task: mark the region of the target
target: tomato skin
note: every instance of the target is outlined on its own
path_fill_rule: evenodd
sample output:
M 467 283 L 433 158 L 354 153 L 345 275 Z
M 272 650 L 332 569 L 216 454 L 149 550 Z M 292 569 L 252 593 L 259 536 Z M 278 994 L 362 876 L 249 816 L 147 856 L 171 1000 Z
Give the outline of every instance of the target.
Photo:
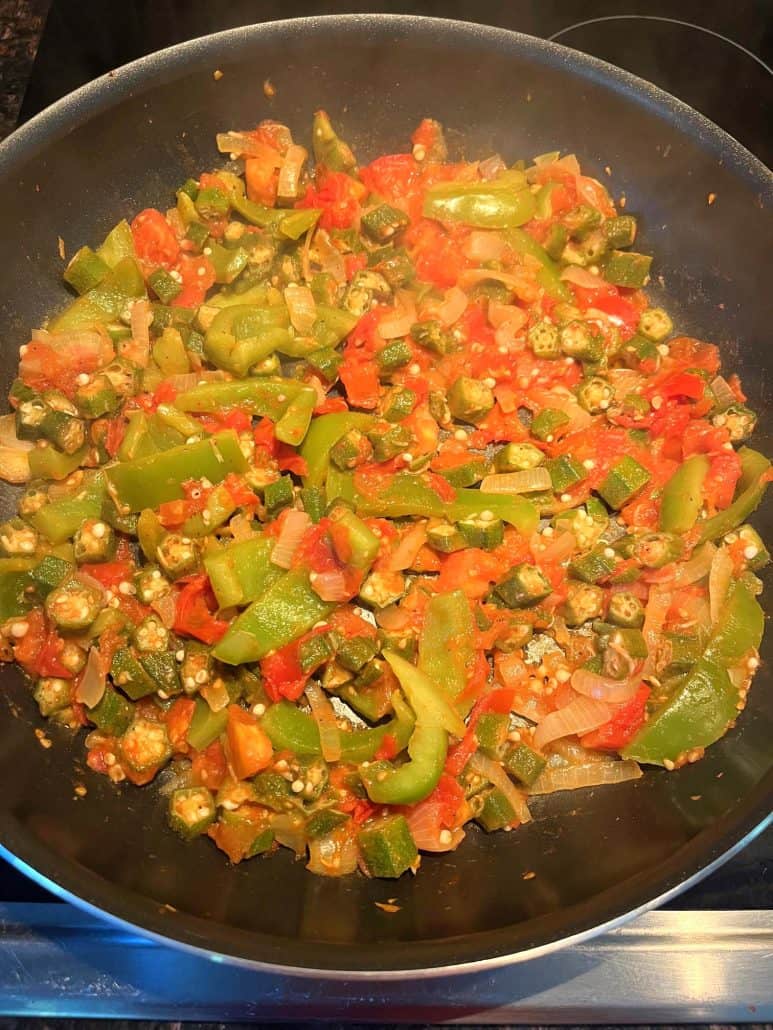
M 619 705 L 617 711 L 609 722 L 581 737 L 580 741 L 583 747 L 598 750 L 618 750 L 624 747 L 635 735 L 644 723 L 646 703 L 650 693 L 650 688 L 642 682 L 637 692 L 630 700 Z
M 186 753 L 188 749 L 187 736 L 195 709 L 195 703 L 193 699 L 180 697 L 175 700 L 166 713 L 167 732 L 173 748 L 176 753 Z
M 270 764 L 273 756 L 273 747 L 267 735 L 253 715 L 236 704 L 231 704 L 228 709 L 228 720 L 226 730 L 226 735 L 228 746 L 228 755 L 231 766 L 237 779 L 245 779 L 252 776 Z
M 212 612 L 216 605 L 207 574 L 203 573 L 182 579 L 183 589 L 178 593 L 175 619 L 173 629 L 180 634 L 190 636 L 210 645 L 218 642 L 227 631 L 230 624 L 223 620 L 217 619 Z
M 421 219 L 406 231 L 404 239 L 414 261 L 418 278 L 442 288 L 448 288 L 455 285 L 461 273 L 467 266 L 468 262 L 454 240 L 444 228 L 436 222 L 426 219 Z
M 259 157 L 248 157 L 245 161 L 245 176 L 247 196 L 250 200 L 271 207 L 275 206 L 276 202 L 278 181 L 278 171 L 273 162 Z
M 127 560 L 118 560 L 104 563 L 87 563 L 80 566 L 80 570 L 99 582 L 106 590 L 115 587 L 121 582 L 132 580 L 135 570 L 133 563 Z
M 37 677 L 54 677 L 72 680 L 74 674 L 59 661 L 59 657 L 64 647 L 64 640 L 48 622 L 42 610 L 34 609 L 24 617 L 28 627 L 26 635 L 14 645 L 14 659 L 31 675 Z
M 215 270 L 210 260 L 204 255 L 194 256 L 181 254 L 175 268 L 182 278 L 182 290 L 171 302 L 171 306 L 177 307 L 196 308 L 202 304 L 208 290 L 215 284 Z
M 415 188 L 421 177 L 421 168 L 410 153 L 381 156 L 359 170 L 360 178 L 370 192 L 380 195 L 390 202 L 404 200 Z
M 228 768 L 225 754 L 220 741 L 216 740 L 205 749 L 197 752 L 192 759 L 191 772 L 192 781 L 194 785 L 207 787 L 213 790 L 218 790 L 227 776 Z
M 710 457 L 709 471 L 704 484 L 704 490 L 707 502 L 716 509 L 725 509 L 732 503 L 736 487 L 742 472 L 741 459 L 736 451 L 721 450 Z
M 158 268 L 171 269 L 180 254 L 180 246 L 164 215 L 158 209 L 148 208 L 140 212 L 131 223 L 131 228 L 136 255 L 146 274 Z
M 332 171 L 320 166 L 317 172 L 315 185 L 308 185 L 306 195 L 294 205 L 301 209 L 312 208 L 323 209 L 318 223 L 322 229 L 344 229 L 351 228 L 359 218 L 361 201 L 367 195 L 363 185 L 345 173 Z

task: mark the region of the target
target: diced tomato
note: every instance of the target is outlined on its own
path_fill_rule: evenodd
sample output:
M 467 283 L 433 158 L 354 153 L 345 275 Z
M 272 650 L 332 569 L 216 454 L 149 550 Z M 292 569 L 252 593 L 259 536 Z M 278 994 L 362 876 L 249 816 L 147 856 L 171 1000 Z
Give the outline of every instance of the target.
M 107 431 L 104 440 L 104 445 L 108 455 L 112 458 L 116 457 L 119 449 L 123 441 L 128 423 L 122 416 L 118 416 L 107 420 Z
M 611 720 L 595 730 L 581 737 L 581 743 L 586 749 L 618 750 L 624 747 L 635 735 L 644 723 L 646 703 L 651 689 L 645 684 L 641 684 L 636 694 L 630 700 L 619 705 Z
M 246 711 L 237 704 L 231 704 L 228 709 L 228 718 L 226 733 L 230 763 L 237 779 L 243 779 L 253 776 L 272 762 L 273 748 L 270 740 L 254 715 Z
M 702 377 L 694 373 L 686 372 L 679 372 L 668 376 L 649 387 L 646 393 L 651 397 L 656 395 L 666 400 L 674 398 L 693 400 L 698 400 L 703 397 L 706 384 Z
M 411 154 L 396 154 L 381 156 L 359 170 L 359 174 L 362 181 L 372 193 L 376 194 L 391 202 L 403 200 L 413 192 L 421 177 L 421 168 Z
M 367 267 L 367 256 L 364 252 L 359 254 L 350 254 L 345 257 L 344 261 L 345 273 L 347 280 L 353 279 L 357 272 Z
M 176 264 L 175 269 L 182 278 L 182 290 L 171 302 L 172 306 L 191 308 L 198 308 L 203 302 L 207 292 L 215 283 L 215 269 L 210 260 L 204 255 L 198 255 L 194 256 L 181 254 Z
M 439 594 L 461 589 L 470 599 L 479 599 L 487 594 L 491 584 L 499 579 L 503 571 L 500 560 L 492 553 L 476 548 L 466 548 L 441 558 L 442 568 L 434 587 Z
M 399 745 L 393 734 L 385 734 L 380 747 L 374 756 L 375 760 L 390 760 L 396 757 L 400 750 Z
M 244 805 L 240 806 L 238 821 L 228 822 L 218 821 L 207 830 L 207 834 L 214 842 L 218 848 L 226 854 L 231 862 L 236 864 L 243 860 L 248 854 L 260 829 L 266 826 L 265 809 L 258 806 Z
M 216 603 L 207 574 L 202 573 L 180 580 L 183 585 L 177 597 L 177 606 L 173 629 L 178 633 L 192 637 L 210 645 L 219 641 L 229 628 L 229 623 L 219 619 L 213 614 L 216 609 Z
M 114 355 L 114 350 L 104 331 L 95 329 L 67 336 L 66 346 L 57 346 L 34 339 L 26 344 L 19 366 L 19 376 L 26 384 L 39 391 L 54 389 L 61 391 L 69 397 L 73 396 L 79 376 L 83 373 L 90 374 L 108 364 Z
M 38 677 L 54 677 L 72 679 L 73 673 L 58 661 L 64 646 L 64 641 L 52 626 L 48 623 L 42 610 L 34 609 L 24 617 L 28 628 L 24 637 L 16 642 L 14 648 L 15 660 L 31 675 Z
M 447 288 L 455 285 L 461 273 L 467 266 L 467 260 L 455 241 L 445 229 L 436 222 L 426 219 L 421 219 L 405 231 L 404 240 L 414 261 L 418 278 L 442 288 Z
M 133 563 L 127 559 L 101 563 L 87 563 L 80 566 L 80 570 L 96 580 L 107 589 L 116 587 L 120 583 L 126 581 L 131 582 L 135 571 Z
M 710 461 L 709 471 L 704 484 L 704 493 L 708 504 L 714 509 L 720 510 L 726 508 L 732 503 L 736 487 L 742 471 L 741 460 L 736 451 L 723 449 L 711 456 Z
M 323 211 L 318 223 L 324 230 L 351 228 L 360 215 L 360 204 L 367 192 L 363 185 L 345 173 L 332 171 L 320 166 L 317 171 L 316 184 L 307 186 L 307 191 L 303 199 L 296 203 L 296 208 L 317 208 Z
M 245 176 L 247 196 L 252 201 L 272 207 L 276 204 L 278 180 L 278 171 L 275 161 L 261 157 L 248 157 L 245 161 Z
M 172 269 L 180 253 L 180 247 L 173 231 L 162 212 L 155 209 L 149 208 L 140 212 L 132 221 L 131 228 L 136 255 L 146 274 L 159 268 Z
M 684 367 L 699 368 L 707 372 L 711 375 L 716 375 L 719 370 L 720 364 L 719 350 L 715 345 L 706 343 L 691 337 L 677 337 L 669 341 L 670 356 L 673 361 L 682 363 Z
M 167 727 L 167 732 L 174 751 L 178 753 L 184 753 L 188 750 L 187 736 L 195 709 L 195 703 L 193 699 L 180 697 L 174 701 L 167 711 L 165 719 Z
M 196 752 L 192 759 L 191 770 L 191 778 L 194 785 L 207 787 L 212 790 L 218 790 L 226 777 L 228 770 L 226 758 L 223 748 L 219 740 L 215 740 L 206 749 Z

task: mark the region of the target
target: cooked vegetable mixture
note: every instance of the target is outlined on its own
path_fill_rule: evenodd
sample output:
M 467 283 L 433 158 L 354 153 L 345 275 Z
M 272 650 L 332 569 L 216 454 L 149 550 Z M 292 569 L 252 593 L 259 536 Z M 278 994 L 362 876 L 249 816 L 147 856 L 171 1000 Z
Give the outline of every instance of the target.
M 288 846 L 317 874 L 395 877 L 419 867 L 420 853 L 454 850 L 471 820 L 489 832 L 528 823 L 530 796 L 638 778 L 641 763 L 673 769 L 695 760 L 739 718 L 756 667 L 763 628 L 757 573 L 770 556 L 748 520 L 771 477 L 769 460 L 745 444 L 756 422 L 736 375 L 721 376 L 717 347 L 676 333 L 668 314 L 645 295 L 652 258 L 636 250 L 637 224 L 572 157 L 547 154 L 508 167 L 500 157 L 450 163 L 440 124 L 426 119 L 415 131 L 412 150 L 361 164 L 320 110 L 312 128 L 313 159 L 281 123 L 217 136 L 224 166 L 182 183 L 170 211 L 147 209 L 116 226 L 96 250 L 83 245 L 63 272 L 77 297 L 24 345 L 0 439 L 0 472 L 10 482 L 27 483 L 16 516 L 0 526 L 1 657 L 25 669 L 42 716 L 85 733 L 88 766 L 116 782 L 158 783 L 171 827 L 187 840 L 205 834 L 234 862 Z

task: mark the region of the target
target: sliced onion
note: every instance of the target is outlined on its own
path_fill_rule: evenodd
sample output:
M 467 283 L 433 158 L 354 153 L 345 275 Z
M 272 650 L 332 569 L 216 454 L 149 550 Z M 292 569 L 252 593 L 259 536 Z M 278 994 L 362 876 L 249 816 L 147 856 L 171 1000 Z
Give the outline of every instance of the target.
M 321 748 L 324 759 L 328 762 L 335 762 L 339 760 L 342 752 L 340 734 L 333 708 L 329 699 L 321 687 L 311 681 L 306 688 L 306 695 L 319 730 Z
M 529 795 L 542 795 L 564 790 L 570 790 L 619 783 L 640 778 L 644 774 L 636 762 L 628 760 L 607 760 L 583 765 L 556 767 L 547 767 L 529 789 Z
M 628 700 L 635 695 L 641 682 L 639 676 L 631 676 L 623 680 L 618 680 L 600 675 L 583 668 L 578 668 L 572 673 L 571 685 L 577 692 L 583 696 L 608 703 L 621 703 Z
M 524 795 L 513 783 L 501 765 L 477 751 L 471 758 L 470 763 L 475 770 L 487 779 L 504 794 L 515 812 L 519 823 L 523 824 L 531 821 L 531 816 Z
M 310 840 L 308 845 L 309 853 L 309 859 L 306 868 L 316 875 L 337 877 L 351 874 L 357 869 L 358 859 L 358 850 L 356 839 L 349 832 L 334 833 L 328 836 Z
M 259 158 L 267 164 L 279 169 L 283 161 L 278 150 L 256 139 L 252 135 L 236 131 L 216 134 L 216 144 L 220 153 L 234 154 L 238 157 L 248 157 Z
M 311 523 L 311 519 L 306 512 L 292 509 L 288 511 L 283 520 L 281 529 L 270 557 L 272 563 L 282 568 L 289 569 L 293 558 L 299 546 Z
M 352 593 L 347 584 L 343 570 L 335 569 L 315 574 L 311 584 L 313 590 L 322 600 L 330 602 L 342 602 L 350 599 Z
M 99 581 L 80 569 L 77 574 L 77 579 L 83 584 L 104 600 L 105 594 L 105 588 Z
M 399 291 L 396 298 L 397 304 L 395 311 L 381 320 L 378 326 L 379 335 L 386 340 L 398 338 L 407 335 L 417 319 L 415 303 L 413 297 L 405 291 Z
M 570 420 L 566 430 L 566 434 L 577 432 L 588 427 L 592 422 L 592 415 L 578 404 L 572 395 L 568 391 L 529 389 L 528 400 L 535 409 L 544 408 L 557 408 L 565 413 Z
M 29 481 L 31 475 L 28 455 L 27 451 L 16 448 L 11 448 L 0 445 L 0 479 L 13 484 L 21 484 Z
M 487 312 L 488 322 L 496 329 L 507 324 L 511 324 L 520 329 L 525 324 L 528 319 L 527 311 L 513 304 L 506 304 L 500 301 L 490 300 L 488 305 Z
M 548 470 L 543 466 L 515 472 L 494 474 L 484 477 L 480 485 L 481 491 L 502 494 L 521 494 L 551 489 L 552 483 Z
M 229 521 L 228 526 L 235 542 L 241 542 L 257 536 L 257 533 L 253 527 L 253 520 L 247 515 L 241 512 Z
M 708 540 L 703 546 L 696 550 L 689 560 L 678 565 L 670 581 L 670 585 L 677 587 L 683 587 L 699 581 L 709 575 L 716 550 L 716 546 Z
M 714 552 L 709 575 L 709 594 L 710 616 L 712 626 L 716 625 L 726 600 L 734 570 L 733 561 L 726 547 L 720 547 Z
M 89 651 L 88 657 L 81 677 L 75 691 L 75 700 L 85 704 L 89 709 L 93 709 L 103 698 L 106 687 L 106 679 L 102 671 L 99 650 L 93 646 Z
M 203 696 L 211 711 L 216 712 L 221 711 L 227 707 L 230 702 L 230 697 L 224 680 L 218 677 L 211 682 L 201 687 L 200 692 L 201 696 Z
M 222 370 L 201 369 L 203 370 L 180 374 L 172 375 L 163 380 L 163 384 L 171 387 L 179 394 L 186 392 L 205 382 L 217 382 L 230 380 L 233 376 Z
M 295 144 L 290 144 L 287 148 L 280 168 L 277 185 L 277 192 L 278 196 L 285 199 L 298 197 L 300 190 L 300 182 L 302 170 L 308 156 L 307 150 L 302 146 Z
M 588 697 L 578 696 L 564 707 L 551 713 L 541 720 L 534 734 L 534 744 L 539 749 L 554 740 L 571 735 L 581 735 L 599 727 L 610 720 L 612 711 L 606 703 Z
M 659 644 L 665 619 L 672 602 L 672 593 L 668 591 L 652 589 L 645 610 L 645 616 L 642 631 L 648 651 L 649 652 L 640 675 L 644 676 L 650 673 L 654 667 Z
M 606 287 L 606 281 L 600 276 L 595 275 L 587 269 L 574 265 L 570 265 L 562 270 L 560 277 L 562 280 L 570 282 L 580 287 L 592 290 L 598 290 Z
M 290 285 L 283 290 L 285 302 L 287 306 L 291 323 L 298 333 L 305 335 L 310 334 L 317 317 L 316 302 L 311 290 L 308 286 Z
M 721 376 L 717 376 L 710 384 L 711 388 L 716 400 L 716 405 L 719 409 L 724 410 L 733 405 L 738 404 L 738 399 L 726 380 Z
M 346 273 L 344 259 L 342 255 L 332 243 L 326 231 L 318 229 L 314 237 L 314 243 L 321 270 L 329 274 L 339 283 L 346 282 Z
M 299 856 L 305 854 L 306 849 L 305 818 L 295 813 L 276 813 L 271 816 L 271 826 L 276 840 L 280 845 L 290 848 Z
M 419 552 L 426 542 L 427 536 L 426 523 L 422 521 L 411 525 L 402 535 L 388 560 L 387 565 L 389 571 L 401 571 L 411 568 Z
M 466 833 L 460 828 L 444 831 L 450 834 L 450 840 L 443 842 L 439 839 L 444 830 L 440 821 L 438 811 L 438 806 L 428 799 L 423 802 L 406 810 L 405 817 L 417 848 L 422 851 L 435 852 L 449 852 L 455 850 L 464 838 Z
M 459 319 L 466 309 L 468 304 L 468 297 L 466 293 L 455 285 L 446 291 L 443 302 L 437 308 L 437 317 L 444 326 L 448 327 L 454 323 Z
M 15 416 L 11 414 L 0 416 L 0 447 L 24 452 L 28 452 L 34 448 L 34 443 L 30 441 L 19 440 L 16 433 Z
M 478 166 L 478 171 L 482 180 L 489 180 L 494 178 L 502 172 L 506 170 L 506 165 L 500 154 L 494 154 L 480 162 Z
M 162 623 L 167 629 L 171 629 L 174 624 L 176 617 L 177 606 L 176 599 L 174 592 L 170 591 L 151 601 L 150 606 L 158 615 Z
M 130 315 L 130 321 L 132 337 L 136 346 L 132 351 L 133 359 L 143 367 L 147 366 L 150 355 L 150 343 L 149 328 L 152 317 L 149 302 L 145 299 L 138 299 L 132 305 Z
M 480 230 L 473 230 L 470 234 L 463 247 L 463 254 L 472 260 L 480 262 L 499 260 L 505 252 L 506 244 L 502 236 L 496 232 Z
M 535 533 L 536 539 L 532 538 L 531 550 L 534 555 L 539 561 L 548 564 L 559 564 L 572 556 L 576 548 L 576 537 L 570 532 L 566 531 L 551 539 Z M 546 539 L 551 541 L 545 545 Z

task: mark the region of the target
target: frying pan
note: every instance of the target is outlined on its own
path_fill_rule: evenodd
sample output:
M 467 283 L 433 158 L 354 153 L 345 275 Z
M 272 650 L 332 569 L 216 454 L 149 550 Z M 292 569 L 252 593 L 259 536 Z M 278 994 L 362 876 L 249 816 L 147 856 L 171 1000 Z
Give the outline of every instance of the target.
M 641 220 L 643 248 L 656 254 L 654 285 L 665 297 L 680 329 L 721 343 L 730 368 L 741 372 L 752 405 L 763 413 L 759 445 L 770 453 L 772 360 L 764 273 L 770 271 L 771 174 L 736 142 L 692 110 L 639 79 L 577 52 L 511 32 L 457 22 L 398 16 L 340 16 L 273 23 L 220 33 L 146 57 L 77 91 L 32 120 L 0 147 L 0 306 L 3 328 L 2 389 L 7 390 L 28 332 L 62 299 L 57 235 L 73 248 L 100 239 L 118 218 L 146 206 L 167 206 L 175 184 L 215 163 L 214 132 L 248 126 L 267 116 L 288 123 L 298 139 L 308 134 L 312 110 L 326 107 L 363 160 L 405 148 L 411 130 L 425 114 L 441 119 L 459 151 L 474 159 L 498 151 L 510 160 L 555 149 L 578 154 L 585 170 L 607 182 Z M 27 688 L 14 668 L 0 673 L 0 844 L 12 862 L 63 897 L 138 930 L 239 962 L 321 977 L 333 971 L 375 979 L 490 966 L 538 954 L 601 930 L 676 894 L 744 845 L 769 819 L 773 789 L 773 689 L 764 664 L 739 724 L 698 763 L 674 774 L 654 770 L 638 781 L 595 790 L 557 794 L 534 802 L 534 823 L 511 834 L 486 835 L 472 829 L 457 853 L 425 857 L 419 876 L 393 882 L 316 878 L 288 853 L 231 867 L 206 840 L 185 846 L 168 829 L 154 788 L 117 787 L 82 768 L 82 746 L 49 729 L 55 745 L 44 750 L 32 733 L 39 720 Z M 5 515 L 13 509 L 15 492 L 5 487 L 0 498 Z M 773 532 L 769 507 L 756 520 L 763 531 Z M 265 99 L 261 86 L 268 77 L 277 89 L 274 100 Z M 87 784 L 88 798 L 75 800 L 75 781 Z M 391 899 L 400 910 L 388 913 L 376 906 Z

